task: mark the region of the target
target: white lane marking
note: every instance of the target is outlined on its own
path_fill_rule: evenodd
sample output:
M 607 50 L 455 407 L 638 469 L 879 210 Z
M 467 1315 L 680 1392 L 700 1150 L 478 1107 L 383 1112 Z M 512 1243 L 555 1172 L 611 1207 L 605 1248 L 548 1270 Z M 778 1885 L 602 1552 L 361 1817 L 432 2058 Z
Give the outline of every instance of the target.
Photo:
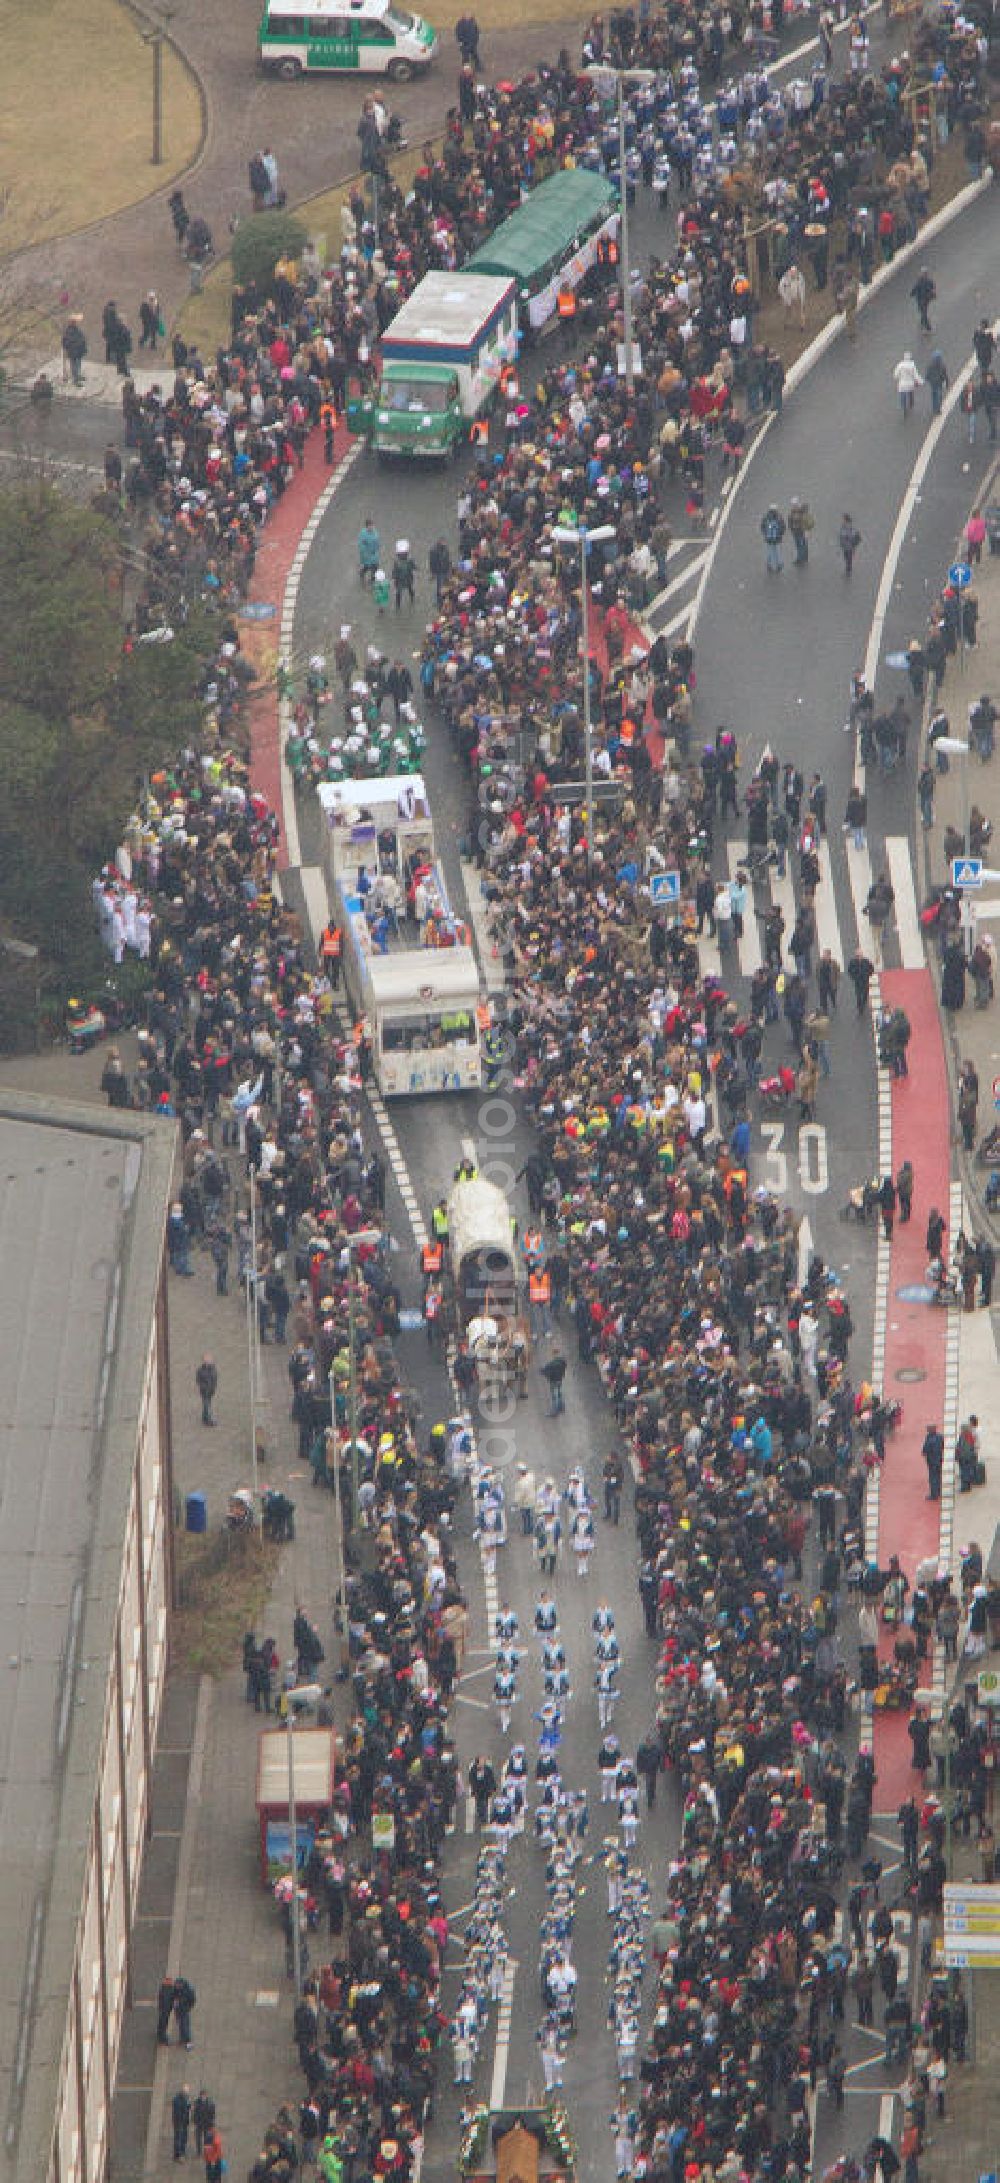
M 495 2111 L 503 2108 L 511 2036 L 513 1996 L 516 1971 L 516 1964 L 513 1958 L 508 1957 L 504 1970 L 499 2012 L 490 2099 L 490 2108 Z
M 885 844 L 890 876 L 894 892 L 894 912 L 902 969 L 907 970 L 922 970 L 925 966 L 925 957 L 918 915 L 909 840 L 905 837 L 887 836 Z
M 879 2119 L 879 2136 L 888 2142 L 892 2139 L 893 2122 L 896 2094 L 890 2090 L 885 2093 L 880 2100 Z
M 919 255 L 993 184 L 982 179 L 967 185 L 921 228 L 915 240 L 904 247 L 889 265 L 879 268 L 868 286 L 860 291 L 858 310 L 863 311 L 883 287 Z M 689 641 L 693 640 L 712 573 L 715 557 L 735 502 L 748 471 L 776 418 L 769 412 L 757 434 L 746 449 L 711 540 L 694 601 L 687 633 Z M 843 330 L 843 314 L 834 314 L 789 369 L 785 382 L 785 397 L 794 393 Z
M 325 926 L 329 910 L 329 901 L 325 876 L 322 867 L 313 865 L 300 865 L 299 874 L 314 945 Z
M 844 953 L 837 912 L 835 886 L 828 840 L 821 840 L 818 852 L 821 876 L 815 897 L 815 912 L 817 932 L 817 953 L 829 949 L 835 961 L 844 967 Z
M 701 935 L 696 937 L 700 969 L 702 976 L 710 975 L 714 977 L 721 977 L 722 959 L 717 939 L 711 936 L 706 928 Z
M 927 427 L 901 503 L 880 577 L 873 620 L 864 662 L 865 679 L 869 689 L 874 690 L 885 619 L 900 556 L 919 493 L 933 454 L 967 383 L 977 366 L 974 354 L 965 363 L 949 388 L 938 416 L 932 417 Z
M 849 833 L 845 837 L 845 853 L 858 937 L 863 952 L 874 961 L 876 957 L 873 951 L 874 942 L 870 922 L 864 915 L 865 907 L 872 884 L 872 870 L 870 854 L 866 844 L 860 848 L 855 846 L 853 835 Z
M 789 960 L 789 942 L 797 914 L 793 882 L 787 864 L 784 875 L 780 875 L 775 867 L 771 868 L 770 877 L 772 901 L 782 912 L 785 922 L 785 927 L 782 937 L 782 960 Z
M 689 623 L 692 615 L 695 611 L 695 606 L 689 605 L 684 607 L 660 628 L 654 631 L 648 625 L 648 614 L 640 618 L 640 623 L 650 640 L 655 636 L 669 637 L 675 634 Z
M 325 513 L 364 449 L 362 441 L 358 439 L 347 453 L 322 491 L 302 532 L 285 586 L 279 629 L 279 654 L 285 660 L 290 659 L 294 643 L 294 626 L 300 585 L 308 554 Z M 297 817 L 294 783 L 283 754 L 290 713 L 287 701 L 278 705 L 279 762 L 283 821 L 290 865 L 297 868 L 301 863 L 301 848 Z
M 707 545 L 700 554 L 692 558 L 682 571 L 663 587 L 652 599 L 644 611 L 644 619 L 649 620 L 670 597 L 686 588 L 694 579 L 704 562 L 708 550 Z
M 705 595 L 712 573 L 716 556 L 734 507 L 752 462 L 775 421 L 773 413 L 769 413 L 764 420 L 758 433 L 745 451 L 738 470 L 733 479 L 732 487 L 723 505 L 701 568 L 698 586 L 690 612 L 688 640 L 692 640 L 703 607 Z M 815 362 L 822 351 L 818 345 L 822 340 L 822 334 L 803 354 L 810 357 L 812 348 L 816 350 Z

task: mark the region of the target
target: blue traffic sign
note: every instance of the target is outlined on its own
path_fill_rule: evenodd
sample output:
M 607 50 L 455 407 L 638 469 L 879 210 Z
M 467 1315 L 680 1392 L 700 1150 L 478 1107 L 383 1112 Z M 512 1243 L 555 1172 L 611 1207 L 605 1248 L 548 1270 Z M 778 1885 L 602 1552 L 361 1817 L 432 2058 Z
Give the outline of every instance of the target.
M 952 886 L 959 889 L 977 889 L 983 885 L 983 859 L 968 857 L 957 857 L 952 860 L 951 867 Z
M 655 873 L 650 879 L 650 892 L 651 900 L 654 905 L 665 903 L 677 903 L 680 898 L 680 875 L 677 870 Z
M 972 582 L 972 570 L 970 564 L 963 562 L 957 562 L 949 567 L 948 574 L 948 580 L 955 588 L 960 589 L 966 588 Z

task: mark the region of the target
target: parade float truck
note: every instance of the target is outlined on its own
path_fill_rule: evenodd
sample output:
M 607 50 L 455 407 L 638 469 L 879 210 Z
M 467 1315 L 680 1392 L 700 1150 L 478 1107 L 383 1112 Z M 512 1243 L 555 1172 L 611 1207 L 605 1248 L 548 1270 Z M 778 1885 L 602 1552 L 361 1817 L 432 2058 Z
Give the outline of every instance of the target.
M 482 2105 L 464 2116 L 459 2151 L 459 2173 L 464 2183 L 576 2183 L 576 2151 L 565 2106 L 553 2100 L 543 2106 L 493 2111 Z
M 468 440 L 474 423 L 488 411 L 517 350 L 518 311 L 516 285 L 512 277 L 490 277 L 464 272 L 434 271 L 426 274 L 382 335 L 379 351 L 379 379 L 371 394 L 348 401 L 347 425 L 379 455 L 446 459 Z

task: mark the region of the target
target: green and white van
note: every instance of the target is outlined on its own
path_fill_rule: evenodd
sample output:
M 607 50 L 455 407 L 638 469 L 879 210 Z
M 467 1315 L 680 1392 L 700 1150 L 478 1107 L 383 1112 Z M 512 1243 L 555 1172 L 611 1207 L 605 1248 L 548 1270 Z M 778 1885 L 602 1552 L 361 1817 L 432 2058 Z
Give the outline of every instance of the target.
M 383 73 L 396 82 L 406 81 L 427 68 L 438 49 L 438 35 L 429 24 L 392 0 L 266 0 L 257 40 L 261 69 L 291 81 L 306 73 Z

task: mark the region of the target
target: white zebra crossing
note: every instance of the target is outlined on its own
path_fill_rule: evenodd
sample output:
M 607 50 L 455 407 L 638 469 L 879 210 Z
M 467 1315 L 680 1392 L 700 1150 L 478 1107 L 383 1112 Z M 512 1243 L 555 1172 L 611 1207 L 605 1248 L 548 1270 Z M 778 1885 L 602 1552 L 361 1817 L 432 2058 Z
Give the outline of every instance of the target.
M 925 954 L 918 914 L 909 841 L 904 837 L 887 836 L 885 845 L 890 877 L 895 895 L 894 911 L 901 966 L 905 970 L 922 970 L 925 966 Z
M 743 977 L 750 980 L 763 961 L 761 915 L 769 904 L 781 908 L 785 923 L 782 946 L 782 962 L 788 962 L 788 944 L 797 914 L 797 900 L 790 856 L 783 876 L 770 864 L 763 890 L 747 881 L 747 909 L 742 936 L 722 960 L 717 942 L 705 932 L 698 941 L 703 974 L 724 975 L 736 959 Z M 895 895 L 894 927 L 903 969 L 923 968 L 925 959 L 918 914 L 911 851 L 905 836 L 886 837 L 885 858 Z M 820 877 L 815 894 L 816 944 L 813 953 L 813 969 L 826 948 L 843 970 L 855 949 L 855 934 L 843 926 L 837 898 L 829 840 L 823 839 L 818 846 Z M 879 961 L 878 938 L 864 912 L 874 874 L 868 844 L 856 849 L 851 835 L 845 836 L 845 853 L 857 935 L 864 951 Z M 745 840 L 728 838 L 725 847 L 727 874 L 731 880 L 746 866 L 751 853 Z
M 828 840 L 823 839 L 820 843 L 818 853 L 821 877 L 816 890 L 814 905 L 817 931 L 817 956 L 827 948 L 836 962 L 843 968 L 845 960 L 836 903 L 835 888 Z
M 911 1963 L 914 1935 L 913 1918 L 907 1910 L 897 1910 L 892 1913 L 893 1941 L 899 1959 L 897 1985 L 897 1993 L 906 1996 L 911 1984 Z M 843 1909 L 839 1906 L 835 1912 L 831 1943 L 847 1949 L 849 1945 L 849 1930 Z M 871 1962 L 875 1962 L 876 1946 L 874 1934 L 875 1910 L 865 1912 L 863 1926 L 865 1950 Z

